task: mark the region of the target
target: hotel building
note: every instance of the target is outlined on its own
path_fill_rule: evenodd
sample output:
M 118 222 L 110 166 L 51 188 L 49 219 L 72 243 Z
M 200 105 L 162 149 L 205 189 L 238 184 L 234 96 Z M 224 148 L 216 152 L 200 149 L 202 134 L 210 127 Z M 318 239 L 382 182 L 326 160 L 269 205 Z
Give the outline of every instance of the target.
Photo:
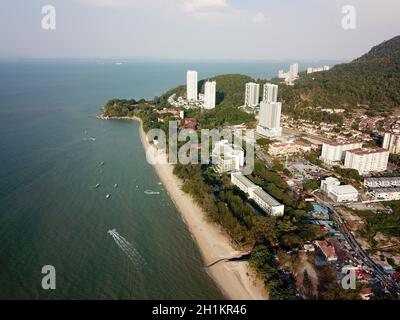
M 284 215 L 285 206 L 281 204 L 275 199 L 266 192 L 260 187 L 251 182 L 248 178 L 243 175 L 243 174 L 239 172 L 237 173 L 232 173 L 231 178 L 232 184 L 248 195 L 249 199 L 251 199 L 265 212 L 269 215 L 276 216 L 280 216 Z

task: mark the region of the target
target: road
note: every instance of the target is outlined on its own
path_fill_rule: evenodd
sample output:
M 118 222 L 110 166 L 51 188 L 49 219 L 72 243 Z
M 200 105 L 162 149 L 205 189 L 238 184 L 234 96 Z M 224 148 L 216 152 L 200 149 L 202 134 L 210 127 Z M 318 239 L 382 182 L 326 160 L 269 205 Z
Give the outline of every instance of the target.
M 387 288 L 389 292 L 395 296 L 400 296 L 400 287 L 394 279 L 393 279 L 384 272 L 381 266 L 376 263 L 360 245 L 357 241 L 353 234 L 349 229 L 338 211 L 329 203 L 321 199 L 316 195 L 315 196 L 319 202 L 329 209 L 334 221 L 339 227 L 341 232 L 352 249 L 355 253 L 355 257 L 359 259 L 369 268 L 374 271 L 376 278 L 380 281 L 383 286 Z

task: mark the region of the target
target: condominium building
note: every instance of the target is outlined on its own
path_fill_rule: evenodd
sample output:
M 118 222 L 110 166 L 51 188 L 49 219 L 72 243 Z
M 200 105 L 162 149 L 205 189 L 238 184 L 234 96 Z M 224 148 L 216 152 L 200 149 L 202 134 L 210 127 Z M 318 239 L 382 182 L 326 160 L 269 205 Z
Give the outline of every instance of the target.
M 352 150 L 346 152 L 345 163 L 345 167 L 356 170 L 362 175 L 374 172 L 379 172 L 387 170 L 387 168 L 389 157 L 389 151 L 382 148 L 362 148 L 358 149 Z
M 353 141 L 348 141 L 350 142 L 341 143 L 331 142 L 327 143 L 323 143 L 322 149 L 322 153 L 320 158 L 324 163 L 329 164 L 333 164 L 337 162 L 342 162 L 345 160 L 346 152 L 347 151 L 349 150 L 362 148 L 362 144 L 361 142 Z
M 256 83 L 248 83 L 246 84 L 245 99 L 245 107 L 248 107 L 253 108 L 259 105 L 259 99 L 260 89 L 260 85 Z
M 231 178 L 232 184 L 248 195 L 249 199 L 251 199 L 265 212 L 269 215 L 276 216 L 280 216 L 284 214 L 285 206 L 281 204 L 275 199 L 266 192 L 260 187 L 256 185 L 252 182 L 240 172 L 236 172 L 231 174 Z
M 400 154 L 400 134 L 386 133 L 385 134 L 382 147 L 387 150 L 392 154 Z
M 209 110 L 210 109 L 214 109 L 216 105 L 216 82 L 214 81 L 207 81 L 205 84 L 204 104 L 204 108 Z
M 197 101 L 198 99 L 198 75 L 197 71 L 196 71 L 191 70 L 187 71 L 187 100 L 190 101 Z
M 359 193 L 357 189 L 350 185 L 342 185 L 338 179 L 330 177 L 321 182 L 321 191 L 323 192 L 336 203 L 341 203 L 354 202 L 358 201 Z
M 257 128 L 257 133 L 263 136 L 270 137 L 278 137 L 282 136 L 281 118 L 281 114 L 282 104 L 279 102 L 274 102 L 268 103 L 263 101 L 260 106 L 259 121 Z
M 241 170 L 239 169 L 244 166 L 245 153 L 243 149 L 236 145 L 229 143 L 228 140 L 222 140 L 217 142 L 214 147 L 212 153 L 213 162 L 214 162 L 219 172 L 229 172 Z
M 268 83 L 264 85 L 263 90 L 263 102 L 270 103 L 277 102 L 278 96 L 278 85 Z

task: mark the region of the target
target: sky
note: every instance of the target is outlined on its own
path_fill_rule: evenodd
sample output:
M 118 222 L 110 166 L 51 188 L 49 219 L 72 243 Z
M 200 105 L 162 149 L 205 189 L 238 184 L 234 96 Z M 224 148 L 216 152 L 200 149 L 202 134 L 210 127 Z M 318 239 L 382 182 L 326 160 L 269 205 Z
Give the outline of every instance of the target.
M 367 52 L 371 47 L 400 34 L 400 0 L 395 0 L 0 0 L 0 58 L 148 58 L 186 60 L 205 59 L 248 60 L 351 60 Z M 46 30 L 42 28 L 42 7 L 50 4 L 56 9 L 56 30 Z M 344 17 L 342 7 L 351 4 L 355 9 L 356 24 L 354 29 L 344 29 L 341 24 Z

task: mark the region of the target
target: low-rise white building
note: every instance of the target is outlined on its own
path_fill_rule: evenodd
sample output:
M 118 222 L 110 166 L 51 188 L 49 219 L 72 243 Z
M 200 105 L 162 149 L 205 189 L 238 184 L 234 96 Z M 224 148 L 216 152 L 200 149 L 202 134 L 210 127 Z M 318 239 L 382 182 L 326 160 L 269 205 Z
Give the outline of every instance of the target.
M 236 145 L 232 144 L 227 140 L 221 140 L 215 144 L 214 148 L 212 152 L 212 158 L 216 165 L 219 172 L 229 172 L 241 170 L 239 169 L 244 166 L 244 162 L 245 154 L 244 149 Z
M 389 159 L 389 151 L 382 148 L 359 148 L 361 149 L 350 150 L 346 152 L 345 163 L 345 167 L 348 168 L 357 170 L 361 175 L 363 175 L 374 172 L 381 172 L 387 170 L 387 167 Z
M 266 192 L 260 187 L 256 185 L 252 182 L 240 172 L 236 172 L 231 174 L 231 180 L 232 184 L 248 195 L 249 199 L 251 199 L 265 212 L 269 215 L 276 216 L 280 216 L 284 214 L 285 206 L 281 204 L 275 199 Z
M 357 189 L 350 185 L 341 185 L 339 180 L 332 177 L 330 177 L 322 181 L 320 190 L 323 192 L 336 203 L 340 203 L 357 202 L 359 197 L 359 193 Z

